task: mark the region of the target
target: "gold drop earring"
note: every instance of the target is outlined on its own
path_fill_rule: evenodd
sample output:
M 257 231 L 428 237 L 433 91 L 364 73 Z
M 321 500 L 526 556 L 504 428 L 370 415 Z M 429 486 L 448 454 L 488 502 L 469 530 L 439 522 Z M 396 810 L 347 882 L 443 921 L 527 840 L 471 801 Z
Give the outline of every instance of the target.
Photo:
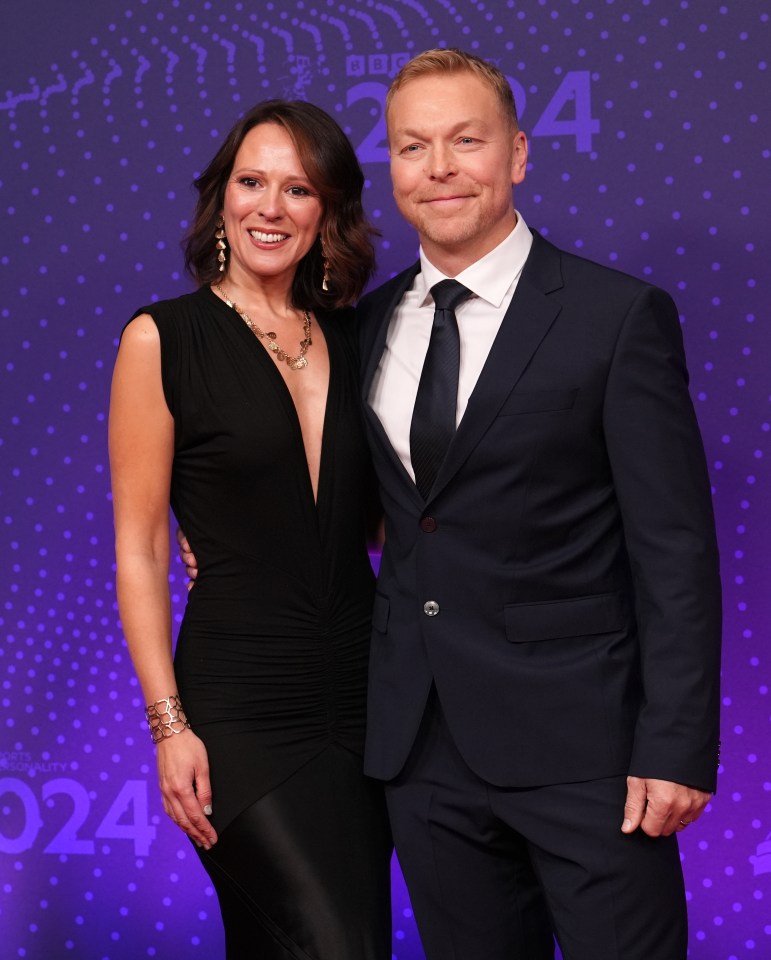
M 324 253 L 323 244 L 321 246 L 321 253 L 323 260 L 323 275 L 321 287 L 323 292 L 328 292 L 329 288 L 329 262 Z
M 219 265 L 218 269 L 220 273 L 224 273 L 226 258 L 225 252 L 226 248 L 226 236 L 224 226 L 224 217 L 220 215 L 217 225 L 217 229 L 215 233 L 216 242 L 217 258 Z

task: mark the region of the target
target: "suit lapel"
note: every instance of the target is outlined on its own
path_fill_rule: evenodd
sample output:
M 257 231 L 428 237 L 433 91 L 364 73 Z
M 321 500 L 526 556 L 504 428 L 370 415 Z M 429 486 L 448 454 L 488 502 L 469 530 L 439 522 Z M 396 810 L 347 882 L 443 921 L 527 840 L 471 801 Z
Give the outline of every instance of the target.
M 473 392 L 431 493 L 433 499 L 460 468 L 489 427 L 520 378 L 560 312 L 561 304 L 547 295 L 562 286 L 559 250 L 534 232 L 533 245 L 518 285 Z
M 360 318 L 365 327 L 362 338 L 362 395 L 366 406 L 374 375 L 380 362 L 384 348 L 391 318 L 398 305 L 419 271 L 419 261 L 378 289 L 370 307 L 369 298 L 365 298 L 365 302 L 359 309 L 365 314 Z
M 380 420 L 371 408 L 368 399 L 373 379 L 383 353 L 392 316 L 419 270 L 419 261 L 379 289 L 371 308 L 368 302 L 360 307 L 364 329 L 361 342 L 362 356 L 362 399 L 367 425 L 374 443 L 380 448 L 386 460 L 414 500 L 420 505 L 423 500 L 412 479 L 394 450 Z

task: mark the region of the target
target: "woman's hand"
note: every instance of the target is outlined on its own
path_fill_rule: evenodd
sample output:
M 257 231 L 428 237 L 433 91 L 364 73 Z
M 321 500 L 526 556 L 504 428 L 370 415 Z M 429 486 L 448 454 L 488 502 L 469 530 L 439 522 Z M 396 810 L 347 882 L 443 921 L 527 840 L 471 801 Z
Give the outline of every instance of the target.
M 180 527 L 177 527 L 176 534 L 180 558 L 186 568 L 186 572 L 188 577 L 187 586 L 188 592 L 193 588 L 198 572 L 197 560 L 191 549 L 188 541 L 184 533 Z
M 162 739 L 156 746 L 160 789 L 162 794 L 164 811 L 198 846 L 208 850 L 217 842 L 217 835 L 207 818 L 207 814 L 211 814 L 212 797 L 207 754 L 203 742 L 188 728 L 181 733 Z

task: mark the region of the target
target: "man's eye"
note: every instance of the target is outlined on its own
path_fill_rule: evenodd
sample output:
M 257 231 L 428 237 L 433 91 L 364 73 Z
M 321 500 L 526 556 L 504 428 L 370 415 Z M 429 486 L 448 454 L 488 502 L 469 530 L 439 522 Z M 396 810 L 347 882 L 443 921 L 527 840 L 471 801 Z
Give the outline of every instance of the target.
M 417 152 L 420 148 L 418 144 L 411 144 L 405 147 L 404 147 L 402 152 L 407 153 L 413 152 Z

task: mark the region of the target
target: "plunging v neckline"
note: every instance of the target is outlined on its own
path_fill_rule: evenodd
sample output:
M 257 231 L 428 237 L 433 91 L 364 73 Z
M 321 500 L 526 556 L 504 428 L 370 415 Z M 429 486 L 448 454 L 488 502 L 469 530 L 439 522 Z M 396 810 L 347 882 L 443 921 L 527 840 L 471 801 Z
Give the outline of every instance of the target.
M 287 414 L 298 434 L 301 457 L 308 489 L 308 496 L 318 518 L 320 497 L 326 484 L 324 477 L 326 470 L 329 425 L 330 397 L 334 384 L 333 369 L 336 365 L 325 322 L 315 313 L 314 319 L 322 334 L 327 348 L 328 366 L 328 373 L 323 415 L 317 487 L 314 495 L 313 484 L 301 422 L 294 399 L 288 385 L 277 366 L 277 362 L 234 309 L 218 296 L 209 285 L 207 289 L 210 296 L 228 315 L 231 323 L 235 324 L 252 345 L 250 349 L 256 349 L 261 357 L 258 363 L 270 369 L 269 377 L 276 379 L 279 383 L 277 388 L 282 397 Z M 296 371 L 301 376 L 303 371 Z

